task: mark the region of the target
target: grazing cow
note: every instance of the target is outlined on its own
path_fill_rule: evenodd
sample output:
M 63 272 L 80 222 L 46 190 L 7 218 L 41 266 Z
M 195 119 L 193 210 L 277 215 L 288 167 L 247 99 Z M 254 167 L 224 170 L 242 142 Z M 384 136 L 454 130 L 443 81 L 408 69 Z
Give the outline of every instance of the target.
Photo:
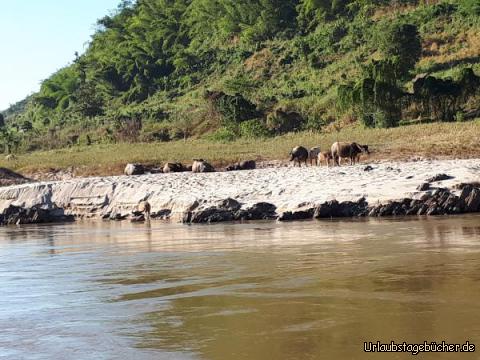
M 301 146 L 296 146 L 290 153 L 290 161 L 294 161 L 294 167 L 297 162 L 300 168 L 303 161 L 307 167 L 307 160 L 309 156 L 309 152 L 308 151 L 305 147 Z
M 246 170 L 251 170 L 256 168 L 256 162 L 253 160 L 245 160 L 247 161 L 242 161 L 228 166 L 226 167 L 226 171 Z
M 332 154 L 330 151 L 326 151 L 324 152 L 320 152 L 318 155 L 318 163 L 319 167 L 322 163 L 325 163 L 328 168 L 330 164 L 330 163 L 333 159 Z
M 353 165 L 357 158 L 358 154 L 364 152 L 369 153 L 368 146 L 361 146 L 354 142 L 352 143 L 339 142 L 335 142 L 331 148 L 331 154 L 335 164 L 340 166 L 342 158 L 350 159 L 350 164 Z
M 174 163 L 168 162 L 164 165 L 163 172 L 164 173 L 170 173 L 177 172 L 181 172 L 185 171 L 185 167 L 180 163 Z
M 197 173 L 214 172 L 215 170 L 212 165 L 209 164 L 209 163 L 202 159 L 193 159 L 192 170 L 192 172 Z
M 364 151 L 368 156 L 370 153 L 368 145 L 358 145 L 361 147 L 366 151 Z M 360 162 L 360 158 L 361 154 L 360 152 L 356 157 L 355 162 L 358 163 Z
M 309 151 L 309 153 L 310 165 L 313 166 L 313 162 L 315 162 L 315 165 L 319 165 L 318 162 L 318 156 L 320 152 L 320 147 L 312 147 Z

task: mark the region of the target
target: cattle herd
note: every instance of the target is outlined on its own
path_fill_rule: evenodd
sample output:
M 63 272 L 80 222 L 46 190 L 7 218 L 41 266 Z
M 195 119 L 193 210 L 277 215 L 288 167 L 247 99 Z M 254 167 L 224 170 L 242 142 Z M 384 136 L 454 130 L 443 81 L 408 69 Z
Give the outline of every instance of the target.
M 290 153 L 290 160 L 299 166 L 303 163 L 307 166 L 309 160 L 311 166 L 315 165 L 319 166 L 325 164 L 328 168 L 330 164 L 337 165 L 341 165 L 342 160 L 349 160 L 351 165 L 359 162 L 361 154 L 370 154 L 368 145 L 360 145 L 356 143 L 335 142 L 331 147 L 330 151 L 321 151 L 320 147 L 313 147 L 309 150 L 302 146 L 295 147 Z M 203 173 L 210 172 L 214 172 L 215 168 L 209 163 L 202 159 L 193 159 L 192 165 L 186 166 L 177 162 L 168 162 L 160 169 L 156 169 L 155 172 L 167 173 L 184 172 Z M 225 169 L 226 171 L 251 170 L 256 168 L 256 162 L 253 160 L 245 160 L 229 165 Z M 153 169 L 147 170 L 142 164 L 127 164 L 124 171 L 125 175 L 141 175 L 148 171 L 153 173 Z
M 320 147 L 313 147 L 309 150 L 302 146 L 295 147 L 290 153 L 290 161 L 294 161 L 294 167 L 297 163 L 299 167 L 303 162 L 307 167 L 307 162 L 310 161 L 310 165 L 320 165 L 325 164 L 328 168 L 332 162 L 333 165 L 341 166 L 342 159 L 349 160 L 351 165 L 360 162 L 360 154 L 371 154 L 367 145 L 361 145 L 354 142 L 350 143 L 342 142 L 335 142 L 329 151 L 321 151 Z

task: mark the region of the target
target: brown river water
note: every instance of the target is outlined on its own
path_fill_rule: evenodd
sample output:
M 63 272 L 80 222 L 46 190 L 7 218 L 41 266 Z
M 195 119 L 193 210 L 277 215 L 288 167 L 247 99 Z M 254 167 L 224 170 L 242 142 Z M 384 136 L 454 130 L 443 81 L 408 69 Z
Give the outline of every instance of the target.
M 191 226 L 154 222 L 150 225 L 106 222 L 81 222 L 75 224 L 0 228 L 0 359 L 235 359 L 405 359 L 413 357 L 410 353 L 364 353 L 364 342 L 401 343 L 445 342 L 464 344 L 467 340 L 479 347 L 475 353 L 451 354 L 426 353 L 417 355 L 423 359 L 478 358 L 480 350 L 480 215 L 422 219 L 327 221 L 313 221 L 289 223 L 265 222 Z

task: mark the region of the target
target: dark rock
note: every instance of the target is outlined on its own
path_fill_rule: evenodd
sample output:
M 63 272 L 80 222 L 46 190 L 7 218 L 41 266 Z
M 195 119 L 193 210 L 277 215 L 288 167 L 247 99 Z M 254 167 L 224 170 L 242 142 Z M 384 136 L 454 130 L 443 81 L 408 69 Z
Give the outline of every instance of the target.
M 440 215 L 440 208 L 436 205 L 431 205 L 426 211 L 426 215 L 430 216 L 433 215 Z
M 394 215 L 398 213 L 403 213 L 406 211 L 402 211 L 402 203 L 396 201 L 392 201 L 384 205 L 379 209 L 378 214 L 379 217 L 388 216 Z
M 289 221 L 298 220 L 311 219 L 313 216 L 315 210 L 312 206 L 312 208 L 307 208 L 296 210 L 290 211 L 286 211 L 280 214 L 279 218 L 278 216 L 278 221 Z
M 356 202 L 347 201 L 340 203 L 335 200 L 329 201 L 320 205 L 316 207 L 313 217 L 317 219 L 324 218 L 343 217 L 347 217 L 364 216 L 368 215 L 368 204 L 364 198 L 362 198 Z
M 130 220 L 132 222 L 144 222 L 145 220 L 145 216 L 142 214 L 140 215 L 133 216 Z
M 368 165 L 363 169 L 363 170 L 367 172 L 370 171 L 372 171 L 374 168 L 372 166 Z
M 417 215 L 425 215 L 427 212 L 429 208 L 427 205 L 423 204 L 424 205 L 420 206 L 419 211 L 418 209 Z
M 374 217 L 378 216 L 379 211 L 381 207 L 381 206 L 376 205 L 378 206 L 374 206 L 370 208 L 369 209 L 368 216 L 370 217 Z
M 73 216 L 65 215 L 63 209 L 56 208 L 54 209 L 45 209 L 35 206 L 31 208 L 25 208 L 11 205 L 7 208 L 6 208 L 0 216 L 0 224 L 3 225 L 36 224 L 45 223 L 60 222 L 73 221 Z
M 472 182 L 470 183 L 462 183 L 454 185 L 455 190 L 456 189 L 460 189 L 460 190 L 466 187 L 473 187 L 480 188 L 480 182 Z
M 474 187 L 470 185 L 467 185 L 463 187 L 460 195 L 459 198 L 464 201 L 469 197 L 474 188 Z
M 408 209 L 405 204 L 403 204 L 399 203 L 392 211 L 392 215 L 395 216 L 400 216 L 405 215 Z
M 195 223 L 206 223 L 227 221 L 231 221 L 235 219 L 235 213 L 241 208 L 241 204 L 237 201 L 233 199 L 229 198 L 224 200 L 223 200 L 214 205 L 200 205 L 194 210 L 187 213 L 188 214 L 183 220 L 184 222 Z
M 465 205 L 464 210 L 467 212 L 473 212 L 480 211 L 480 188 L 472 188 L 469 194 L 464 201 Z
M 329 201 L 319 205 L 315 210 L 313 216 L 315 219 L 324 218 L 331 218 L 335 216 L 338 213 L 339 203 L 337 200 L 333 200 Z
M 463 201 L 460 200 L 459 197 L 453 194 L 450 194 L 446 200 L 442 203 L 442 208 L 448 213 L 452 212 L 453 213 L 458 213 L 458 209 L 459 210 L 464 207 L 463 206 Z
M 426 191 L 430 189 L 430 183 L 426 182 L 422 184 L 417 187 L 417 190 L 420 191 Z
M 243 210 L 239 210 L 235 215 L 235 220 L 262 220 L 273 219 L 277 218 L 276 210 L 276 206 L 272 204 L 264 202 L 260 202 L 255 204 L 248 208 Z
M 405 215 L 416 215 L 420 209 L 421 205 L 417 204 L 411 204 L 409 208 L 408 206 L 405 210 Z
M 171 210 L 169 209 L 164 209 L 157 212 L 155 212 L 151 214 L 151 218 L 156 219 L 164 220 L 168 220 L 170 218 L 171 214 Z
M 449 175 L 441 173 L 442 174 L 438 174 L 426 180 L 426 182 L 432 183 L 433 182 L 441 181 L 446 180 L 453 179 L 453 177 Z
M 112 211 L 110 214 L 109 219 L 114 221 L 118 221 L 125 220 L 127 217 L 127 215 L 119 213 L 115 211 Z

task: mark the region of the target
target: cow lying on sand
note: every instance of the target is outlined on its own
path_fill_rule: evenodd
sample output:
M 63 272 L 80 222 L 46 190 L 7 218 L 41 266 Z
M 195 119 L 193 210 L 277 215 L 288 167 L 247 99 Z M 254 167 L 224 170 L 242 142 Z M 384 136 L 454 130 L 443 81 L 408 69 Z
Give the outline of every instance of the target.
M 177 162 L 175 163 L 171 162 L 167 162 L 164 166 L 163 171 L 163 173 L 168 173 L 181 172 L 186 171 L 185 166 L 184 168 L 183 164 Z
M 202 159 L 193 159 L 192 170 L 192 172 L 197 173 L 214 172 L 215 170 L 211 164 Z
M 252 170 L 256 168 L 256 162 L 253 160 L 247 160 L 245 161 L 241 161 L 234 164 L 232 164 L 226 167 L 226 171 L 248 170 Z
M 331 154 L 335 164 L 340 166 L 342 159 L 350 159 L 350 164 L 353 165 L 357 161 L 359 161 L 359 157 L 361 153 L 365 153 L 369 154 L 368 145 L 360 145 L 354 142 L 353 143 L 339 142 L 335 142 L 331 148 Z

